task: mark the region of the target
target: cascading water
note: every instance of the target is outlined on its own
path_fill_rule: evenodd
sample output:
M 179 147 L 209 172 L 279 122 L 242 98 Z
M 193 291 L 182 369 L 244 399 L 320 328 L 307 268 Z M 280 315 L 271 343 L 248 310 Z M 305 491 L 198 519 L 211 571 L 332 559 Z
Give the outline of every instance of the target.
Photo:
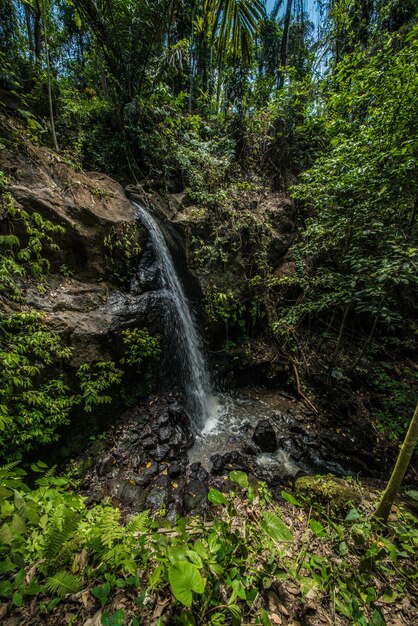
M 214 396 L 201 340 L 194 317 L 163 234 L 157 222 L 144 206 L 134 201 L 137 216 L 143 223 L 149 234 L 149 238 L 156 260 L 158 286 L 166 297 L 164 304 L 165 316 L 165 327 L 168 331 L 169 344 L 166 359 L 175 374 L 176 383 L 181 385 L 186 397 L 187 408 L 197 435 L 193 446 L 188 452 L 189 463 L 199 462 L 210 471 L 212 454 L 238 450 L 246 438 L 247 428 L 260 420 L 270 416 L 273 411 L 282 408 L 286 410 L 283 400 L 274 395 L 271 399 L 266 391 L 264 400 L 257 396 L 234 397 L 226 393 Z M 285 450 L 278 449 L 276 454 L 260 454 L 255 461 L 261 466 L 276 470 L 280 468 L 288 474 L 296 472 L 298 468 Z
M 152 215 L 139 203 L 135 202 L 134 205 L 139 219 L 143 222 L 147 229 L 159 264 L 161 288 L 167 291 L 168 297 L 167 301 L 168 313 L 167 325 L 170 324 L 170 334 L 175 346 L 180 370 L 178 374 L 186 396 L 187 407 L 194 424 L 196 430 L 200 431 L 204 428 L 210 417 L 210 413 L 216 402 L 212 394 L 210 378 L 199 333 L 185 293 L 174 265 L 173 260 L 161 230 Z

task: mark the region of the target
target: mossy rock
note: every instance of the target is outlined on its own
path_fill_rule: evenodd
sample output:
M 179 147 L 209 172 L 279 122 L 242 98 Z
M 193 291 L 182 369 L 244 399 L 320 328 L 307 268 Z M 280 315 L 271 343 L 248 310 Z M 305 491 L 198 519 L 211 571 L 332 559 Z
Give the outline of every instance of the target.
M 347 480 L 330 475 L 326 476 L 317 475 L 315 476 L 304 476 L 300 477 L 296 480 L 295 487 L 298 495 L 302 497 L 312 505 L 318 504 L 326 508 L 331 512 L 335 514 L 344 514 L 361 503 L 361 494 L 355 484 L 351 483 Z

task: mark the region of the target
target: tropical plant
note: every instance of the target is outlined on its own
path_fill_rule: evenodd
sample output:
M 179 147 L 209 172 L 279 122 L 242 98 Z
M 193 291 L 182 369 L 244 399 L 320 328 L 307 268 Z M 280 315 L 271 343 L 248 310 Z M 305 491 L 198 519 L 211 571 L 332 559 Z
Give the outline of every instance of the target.
M 206 522 L 201 518 L 162 523 L 160 518 L 147 512 L 135 515 L 123 526 L 120 511 L 105 503 L 87 509 L 84 498 L 72 492 L 70 482 L 39 463 L 32 466 L 32 471 L 40 474 L 31 490 L 26 484 L 24 472 L 12 466 L 0 468 L 0 566 L 2 577 L 0 596 L 18 608 L 35 599 L 43 612 L 59 617 L 61 609 L 59 602 L 82 590 L 89 591 L 102 609 L 103 623 L 138 617 L 147 623 L 163 597 L 165 617 L 174 624 L 219 624 L 268 623 L 274 614 L 265 599 L 281 584 L 291 587 L 306 601 L 315 596 L 348 620 L 370 626 L 383 623 L 381 603 L 399 603 L 413 588 L 411 556 L 417 536 L 416 519 L 400 509 L 399 519 L 389 523 L 385 536 L 381 535 L 361 510 L 351 510 L 343 523 L 328 518 L 319 511 L 304 512 L 300 501 L 290 493 L 282 492 L 285 504 L 279 508 L 263 484 L 251 483 L 243 471 L 230 472 L 226 491 L 209 490 L 212 519 Z M 123 613 L 111 612 L 110 601 L 116 590 L 124 590 L 131 601 L 125 602 Z M 299 517 L 300 532 L 296 534 L 285 519 L 291 511 Z M 372 558 L 376 572 L 366 568 Z
M 264 3 L 260 0 L 204 0 L 204 12 L 210 34 L 213 40 L 216 38 L 218 60 L 220 64 L 229 60 L 234 63 L 239 59 L 246 65 L 250 65 L 253 55 L 253 43 L 259 32 L 261 21 L 265 15 Z

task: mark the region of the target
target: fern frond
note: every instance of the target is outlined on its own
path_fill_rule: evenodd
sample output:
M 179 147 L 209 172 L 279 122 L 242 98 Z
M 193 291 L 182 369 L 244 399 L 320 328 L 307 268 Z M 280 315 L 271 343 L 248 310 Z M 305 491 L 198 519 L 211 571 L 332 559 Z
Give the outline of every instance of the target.
M 103 516 L 99 523 L 97 524 L 96 529 L 100 537 L 102 545 L 107 548 L 111 548 L 123 538 L 124 530 L 120 523 L 120 511 L 117 509 L 107 509 L 103 511 Z
M 57 467 L 58 466 L 54 465 L 51 467 L 44 473 L 43 478 L 48 479 L 54 476 Z
M 22 476 L 26 473 L 25 472 L 19 468 L 16 472 L 11 472 L 19 463 L 19 461 L 15 461 L 4 465 L 0 467 L 0 480 L 4 478 L 8 478 L 15 479 L 17 475 L 18 476 Z
M 79 523 L 79 517 L 76 512 L 66 509 L 64 505 L 56 508 L 51 519 L 48 530 L 45 536 L 43 544 L 43 553 L 47 558 L 51 562 L 58 559 L 62 562 L 65 548 L 68 548 L 67 543 L 77 539 L 76 535 Z
M 60 571 L 46 580 L 45 587 L 46 591 L 54 595 L 61 597 L 63 597 L 67 594 L 74 594 L 81 590 L 82 586 L 82 580 L 78 577 L 65 571 Z
M 125 527 L 125 532 L 129 534 L 135 534 L 139 532 L 144 532 L 148 529 L 149 519 L 149 513 L 146 511 L 138 514 L 131 518 L 131 519 Z
M 0 472 L 8 472 L 19 464 L 20 461 L 19 460 L 8 463 L 2 466 L 0 466 Z

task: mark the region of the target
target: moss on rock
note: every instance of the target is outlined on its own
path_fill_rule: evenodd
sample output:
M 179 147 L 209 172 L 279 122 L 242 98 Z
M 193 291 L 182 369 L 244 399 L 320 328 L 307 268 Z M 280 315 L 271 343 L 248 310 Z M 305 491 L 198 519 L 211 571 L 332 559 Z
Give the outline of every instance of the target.
M 298 478 L 295 485 L 297 493 L 310 503 L 314 504 L 318 503 L 326 508 L 331 512 L 335 514 L 347 512 L 351 508 L 361 503 L 361 494 L 355 484 L 351 483 L 347 480 L 330 475 L 325 476 L 317 475 L 315 476 L 303 476 Z

